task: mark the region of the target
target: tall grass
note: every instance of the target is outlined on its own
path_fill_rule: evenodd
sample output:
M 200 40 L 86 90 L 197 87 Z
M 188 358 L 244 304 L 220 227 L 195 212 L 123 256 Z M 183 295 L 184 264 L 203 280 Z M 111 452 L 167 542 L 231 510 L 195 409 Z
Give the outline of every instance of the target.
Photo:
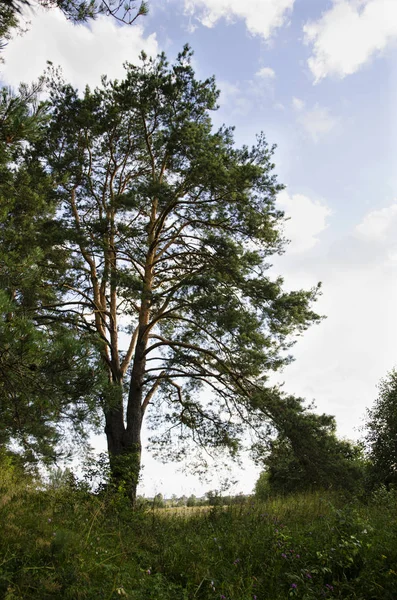
M 396 493 L 380 490 L 366 505 L 329 494 L 310 494 L 271 499 L 264 503 L 206 510 L 177 511 L 158 510 L 132 512 L 128 503 L 121 497 L 109 495 L 94 496 L 85 489 L 72 483 L 46 489 L 3 464 L 0 473 L 0 597 L 7 600 L 46 599 L 100 600 L 120 598 L 135 600 L 276 600 L 292 598 L 307 600 L 334 598 L 364 600 L 395 600 L 397 596 L 397 499 Z

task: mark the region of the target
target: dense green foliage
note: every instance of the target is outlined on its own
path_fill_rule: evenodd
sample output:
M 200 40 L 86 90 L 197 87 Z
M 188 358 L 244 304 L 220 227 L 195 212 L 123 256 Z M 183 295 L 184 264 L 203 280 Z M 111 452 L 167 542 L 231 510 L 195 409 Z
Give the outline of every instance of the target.
M 2 527 L 0 542 L 0 596 L 9 600 L 36 599 L 110 600 L 122 597 L 132 600 L 282 600 L 292 597 L 303 600 L 318 600 L 322 598 L 348 600 L 394 600 L 397 576 L 397 506 L 395 493 L 381 490 L 364 506 L 334 495 L 296 495 L 283 500 L 271 500 L 228 508 L 198 509 L 158 509 L 147 512 L 133 511 L 125 498 L 117 496 L 93 496 L 71 479 L 56 482 L 45 489 L 2 459 L 0 472 L 0 516 Z
M 318 489 L 338 489 L 358 493 L 362 492 L 366 473 L 366 465 L 361 446 L 336 438 L 336 420 L 330 415 L 319 415 L 313 412 L 312 407 L 306 408 L 301 400 L 294 397 L 286 398 L 283 419 L 283 425 L 279 424 L 279 432 L 276 438 L 269 440 L 265 446 L 259 449 L 265 469 L 257 484 L 256 493 L 259 498 L 264 498 L 273 493 L 287 493 Z
M 18 27 L 18 11 L 16 8 L 16 6 L 11 3 L 3 0 L 0 4 L 0 51 L 4 49 L 8 40 L 10 39 L 13 30 Z M 0 55 L 0 63 L 3 61 Z
M 53 220 L 55 208 L 51 182 L 39 162 L 31 157 L 30 146 L 41 137 L 46 120 L 45 105 L 39 103 L 37 97 L 41 83 L 29 87 L 22 85 L 17 95 L 3 88 L 0 101 L 0 370 L 0 446 L 16 443 L 27 459 L 54 459 L 62 428 L 66 427 L 71 432 L 75 426 L 86 435 L 89 430 L 87 424 L 95 420 L 96 410 L 92 402 L 96 388 L 95 351 L 90 340 L 62 322 L 40 320 L 40 312 L 44 306 L 57 304 L 58 298 L 55 282 L 64 268 L 65 256 L 55 242 L 58 236 Z M 84 420 L 85 432 L 80 426 Z
M 368 410 L 366 426 L 367 432 L 365 440 L 367 447 L 371 466 L 370 471 L 370 481 L 372 485 L 385 484 L 397 484 L 397 371 L 393 370 L 379 384 L 379 394 L 372 408 Z

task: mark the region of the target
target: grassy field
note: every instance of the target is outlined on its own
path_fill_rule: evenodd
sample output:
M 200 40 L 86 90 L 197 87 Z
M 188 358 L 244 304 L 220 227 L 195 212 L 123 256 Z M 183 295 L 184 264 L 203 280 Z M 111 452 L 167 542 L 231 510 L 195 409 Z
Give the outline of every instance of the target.
M 3 468 L 0 472 L 0 597 L 7 600 L 46 599 L 90 599 L 94 600 L 122 598 L 133 600 L 278 600 L 292 598 L 311 600 L 334 598 L 364 600 L 397 600 L 397 495 L 382 489 L 364 504 L 330 494 L 311 494 L 272 499 L 265 503 L 214 509 L 164 509 L 133 513 L 124 498 L 112 495 L 96 497 L 73 485 L 37 490 L 36 485 Z

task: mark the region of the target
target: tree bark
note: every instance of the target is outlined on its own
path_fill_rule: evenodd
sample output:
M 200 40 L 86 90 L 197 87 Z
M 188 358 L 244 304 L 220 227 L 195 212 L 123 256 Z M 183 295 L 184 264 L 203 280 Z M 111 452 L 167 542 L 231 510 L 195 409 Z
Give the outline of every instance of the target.
M 141 464 L 141 434 L 142 418 L 138 412 L 135 416 L 129 429 L 124 426 L 123 411 L 118 409 L 113 408 L 105 412 L 105 417 L 106 423 L 105 432 L 107 437 L 107 441 L 112 483 L 116 489 L 124 491 L 134 506 L 136 501 L 136 496 Z

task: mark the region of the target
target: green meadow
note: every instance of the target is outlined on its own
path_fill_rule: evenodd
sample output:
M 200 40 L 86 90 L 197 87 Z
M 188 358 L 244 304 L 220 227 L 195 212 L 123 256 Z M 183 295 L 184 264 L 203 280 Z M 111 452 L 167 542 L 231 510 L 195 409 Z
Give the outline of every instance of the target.
M 108 600 L 119 598 L 134 600 L 283 600 L 289 598 L 316 600 L 336 598 L 362 600 L 395 600 L 397 587 L 397 493 L 382 488 L 361 502 L 331 493 L 311 493 L 274 498 L 260 503 L 252 499 L 243 504 L 228 507 L 132 510 L 126 497 L 104 492 L 95 496 L 83 486 L 72 482 L 47 487 L 19 472 L 4 462 L 0 472 L 0 520 L 2 527 L 0 542 L 0 597 L 9 600 L 41 599 Z

